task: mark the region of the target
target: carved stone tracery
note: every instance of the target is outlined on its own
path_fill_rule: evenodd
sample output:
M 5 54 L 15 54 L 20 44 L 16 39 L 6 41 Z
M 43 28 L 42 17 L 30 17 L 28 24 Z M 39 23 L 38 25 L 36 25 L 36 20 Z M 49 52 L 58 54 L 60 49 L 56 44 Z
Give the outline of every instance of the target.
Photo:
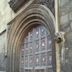
M 24 5 L 28 3 L 27 2 L 31 1 L 29 0 L 10 0 L 9 4 L 13 11 L 16 12 Z M 50 9 L 53 14 L 55 13 L 54 10 L 54 0 L 34 0 L 33 4 L 41 4 L 46 6 Z

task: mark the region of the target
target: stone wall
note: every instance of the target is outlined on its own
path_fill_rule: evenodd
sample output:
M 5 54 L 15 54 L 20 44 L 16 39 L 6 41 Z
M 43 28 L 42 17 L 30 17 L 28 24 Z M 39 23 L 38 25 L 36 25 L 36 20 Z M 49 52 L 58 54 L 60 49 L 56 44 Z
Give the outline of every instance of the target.
M 18 12 L 14 13 L 12 9 L 10 8 L 9 3 L 10 0 L 0 0 L 0 33 L 7 28 L 7 24 L 12 20 L 20 13 L 28 6 L 26 5 L 22 6 L 20 10 Z M 32 0 L 27 3 L 28 5 L 32 3 L 33 0 Z
M 7 35 L 5 34 L 7 34 L 5 30 L 6 28 L 7 30 L 7 26 L 8 22 L 9 22 L 17 15 L 15 14 L 14 13 L 9 6 L 8 2 L 10 1 L 8 0 L 0 0 L 0 71 L 6 71 L 6 60 L 7 58 L 5 56 L 7 49 L 7 44 L 6 46 L 7 42 L 7 37 L 6 39 Z
M 22 6 L 21 9 L 17 13 L 14 13 L 13 10 L 10 8 L 9 3 L 10 0 L 0 0 L 0 71 L 6 71 L 6 60 L 7 58 L 6 58 L 6 55 L 7 55 L 7 29 L 8 29 L 8 27 L 7 24 L 12 20 L 27 7 L 27 5 Z M 28 5 L 32 3 L 33 0 L 32 0 L 28 2 Z M 5 30 L 6 30 L 6 31 Z M 5 32 L 4 31 L 5 31 Z
M 61 0 L 60 5 L 60 30 L 66 32 L 65 38 L 66 38 L 65 44 L 65 48 L 62 50 L 64 51 L 63 54 L 62 69 L 62 72 L 72 72 L 72 0 Z
M 10 9 L 9 4 L 8 5 L 9 0 L 1 0 L 0 3 L 0 33 L 5 29 L 8 22 L 11 22 L 9 21 L 13 18 L 13 14 L 14 14 L 12 10 Z
M 60 6 L 59 4 L 60 8 L 59 7 L 60 11 L 59 14 L 60 14 L 59 18 L 60 16 L 60 30 L 66 32 L 66 37 L 65 50 L 65 54 L 63 55 L 65 55 L 64 59 L 65 57 L 62 67 L 62 71 L 65 72 L 71 72 L 72 70 L 71 69 L 72 63 L 71 65 L 72 61 L 72 52 L 71 54 L 72 50 L 72 0 L 60 0 Z M 7 45 L 6 47 L 7 42 L 7 38 L 5 37 L 7 37 L 7 33 L 6 32 L 2 33 L 6 28 L 7 30 L 7 24 L 19 14 L 24 8 L 23 6 L 17 13 L 14 13 L 9 6 L 8 2 L 10 1 L 8 0 L 0 0 L 0 70 L 5 70 L 5 64 L 6 66 L 5 62 L 6 64 L 5 54 L 7 47 L 6 49 Z
M 62 30 L 66 32 L 71 31 L 72 31 L 72 1 L 71 0 L 62 0 L 60 4 L 62 4 L 61 6 L 60 7 L 60 25 Z M 64 2 L 62 1 L 66 1 Z M 63 4 L 61 3 L 65 3 Z
M 6 48 L 6 32 L 5 32 L 1 35 L 0 36 L 0 71 L 5 71 L 6 69 L 6 60 L 7 60 L 5 56 Z

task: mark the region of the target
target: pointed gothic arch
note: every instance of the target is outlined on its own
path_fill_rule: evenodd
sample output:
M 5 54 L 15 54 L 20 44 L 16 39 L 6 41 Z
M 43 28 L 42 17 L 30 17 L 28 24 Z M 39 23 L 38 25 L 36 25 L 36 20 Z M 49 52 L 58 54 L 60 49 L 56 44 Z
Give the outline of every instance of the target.
M 34 26 L 39 24 L 44 26 L 46 29 L 50 31 L 50 33 L 52 40 L 53 53 L 53 57 L 54 61 L 53 59 L 54 63 L 53 68 L 53 72 L 55 72 L 55 50 L 54 46 L 55 48 L 54 43 L 54 39 L 53 39 L 55 31 L 55 27 L 53 26 L 55 26 L 55 22 L 53 14 L 51 12 L 46 6 L 38 4 L 34 4 L 32 5 L 25 10 L 20 14 L 12 21 L 8 24 L 11 24 L 9 25 L 8 36 L 8 63 L 7 68 L 8 66 L 7 71 L 8 72 L 19 72 L 19 64 L 20 56 L 19 58 L 20 52 L 20 50 L 23 38 L 25 37 L 27 32 L 28 32 L 30 28 L 34 27 Z

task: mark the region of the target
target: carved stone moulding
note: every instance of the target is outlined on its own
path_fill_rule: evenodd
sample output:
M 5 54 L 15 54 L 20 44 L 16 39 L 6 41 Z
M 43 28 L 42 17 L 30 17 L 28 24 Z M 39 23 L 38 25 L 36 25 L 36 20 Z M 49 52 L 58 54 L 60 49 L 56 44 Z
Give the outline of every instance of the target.
M 53 2 L 56 0 L 10 0 L 9 4 L 13 11 L 16 12 L 24 5 L 28 3 L 30 1 L 32 1 L 32 4 L 38 4 L 43 5 L 49 8 L 53 14 L 54 15 L 55 15 L 55 11 L 54 7 L 55 3 Z
M 39 0 L 39 3 L 46 6 L 50 9 L 53 14 L 54 15 L 55 15 L 55 11 L 54 6 L 55 8 L 54 4 L 55 6 L 55 0 Z
M 55 31 L 54 27 L 55 29 L 55 22 L 54 17 L 51 11 L 50 12 L 50 8 L 49 10 L 46 6 L 39 4 L 33 4 L 30 6 L 20 14 L 12 21 L 9 23 L 10 27 L 8 31 L 8 59 L 7 72 L 19 72 L 19 60 L 20 50 L 21 42 L 24 42 L 22 41 L 26 34 L 28 30 L 29 29 L 33 26 L 38 25 L 36 24 L 40 24 L 47 28 L 50 32 L 51 36 L 54 36 Z

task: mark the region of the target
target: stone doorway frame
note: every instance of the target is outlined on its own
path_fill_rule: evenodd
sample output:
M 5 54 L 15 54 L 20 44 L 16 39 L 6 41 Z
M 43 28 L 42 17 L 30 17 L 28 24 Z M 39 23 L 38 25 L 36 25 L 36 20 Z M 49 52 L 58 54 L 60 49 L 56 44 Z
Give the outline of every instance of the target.
M 34 24 L 39 23 L 46 27 L 46 29 L 50 30 L 50 32 L 52 36 L 52 39 L 53 37 L 54 38 L 55 32 L 55 19 L 52 13 L 49 9 L 49 8 L 46 7 L 46 6 L 38 4 L 32 4 L 31 6 L 26 8 L 26 10 L 25 10 L 21 13 L 13 20 L 8 24 L 8 55 L 7 53 L 8 58 L 6 59 L 8 59 L 7 66 L 7 72 L 19 72 L 19 60 L 20 48 L 23 37 L 24 39 L 25 34 L 28 30 L 28 28 L 29 28 L 34 25 Z M 53 50 L 54 54 L 53 53 L 54 56 L 53 57 L 55 57 L 55 44 L 54 39 L 53 40 L 53 48 L 54 52 Z M 56 62 L 55 58 L 54 59 L 54 64 L 55 62 L 54 67 L 54 72 L 56 72 L 56 64 L 55 60 Z

